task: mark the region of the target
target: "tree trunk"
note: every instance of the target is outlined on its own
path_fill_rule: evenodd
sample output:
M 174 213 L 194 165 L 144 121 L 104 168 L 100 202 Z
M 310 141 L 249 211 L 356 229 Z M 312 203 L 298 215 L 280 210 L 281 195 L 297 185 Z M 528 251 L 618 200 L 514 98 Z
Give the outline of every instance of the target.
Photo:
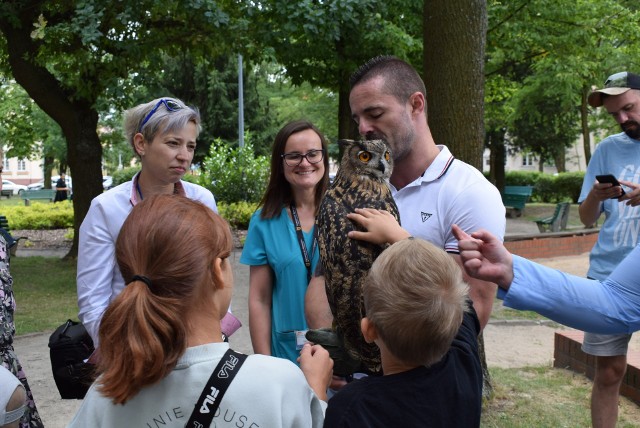
M 482 168 L 482 156 L 484 137 L 484 69 L 487 22 L 487 9 L 486 0 L 424 0 L 424 78 L 427 90 L 428 121 L 436 144 L 445 144 L 456 157 L 480 169 Z
M 491 180 L 501 193 L 503 192 L 506 182 L 505 177 L 506 177 L 505 172 L 506 148 L 504 142 L 505 131 L 490 133 L 490 148 L 491 152 L 490 157 L 490 172 Z
M 581 103 L 581 125 L 583 140 L 583 144 L 585 159 L 585 164 L 588 165 L 590 161 L 591 155 L 590 140 L 590 136 L 588 120 L 588 105 L 587 100 L 590 89 L 586 86 L 583 86 L 582 90 Z
M 35 61 L 38 51 L 37 43 L 30 35 L 32 25 L 38 18 L 38 8 L 30 8 L 20 15 L 20 22 L 12 21 L 0 16 L 0 30 L 4 34 L 9 63 L 13 77 L 46 114 L 59 124 L 66 139 L 70 172 L 74 180 L 74 241 L 67 257 L 77 257 L 78 247 L 79 227 L 87 212 L 92 199 L 103 191 L 102 185 L 101 158 L 102 150 L 97 132 L 98 114 L 95 108 L 97 95 L 93 95 L 94 99 L 81 99 L 74 91 L 67 88 L 46 68 Z M 96 79 L 94 76 L 83 76 L 88 80 Z
M 542 154 L 539 154 L 539 160 L 538 167 L 538 171 L 542 173 L 544 172 L 544 168 L 545 158 Z
M 45 156 L 43 160 L 44 166 L 43 164 L 44 176 L 44 188 L 49 189 L 53 188 L 52 187 L 51 179 L 54 159 L 52 156 Z
M 454 156 L 481 170 L 484 139 L 484 69 L 487 22 L 487 7 L 486 0 L 424 0 L 424 78 L 427 91 L 427 107 L 428 121 L 436 144 L 443 144 L 448 146 Z M 480 353 L 484 377 L 483 396 L 490 396 L 492 392 L 491 382 L 484 352 Z M 484 348 L 484 341 L 481 334 L 478 339 L 482 350 Z
M 350 86 L 349 81 L 350 76 L 345 74 L 340 80 L 339 90 L 338 113 L 338 138 L 343 139 L 357 139 L 359 135 L 358 129 L 356 123 L 352 118 L 349 101 Z
M 563 150 L 561 153 L 556 153 L 554 157 L 554 160 L 556 167 L 558 173 L 565 172 L 566 172 L 566 154 Z

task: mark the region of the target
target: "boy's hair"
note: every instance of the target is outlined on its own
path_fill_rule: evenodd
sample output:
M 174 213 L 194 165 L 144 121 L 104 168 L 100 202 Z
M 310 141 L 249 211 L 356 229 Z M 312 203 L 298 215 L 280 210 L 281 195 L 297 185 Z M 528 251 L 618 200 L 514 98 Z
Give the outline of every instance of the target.
M 384 78 L 384 84 L 385 92 L 393 96 L 401 103 L 406 103 L 410 96 L 416 92 L 421 92 L 426 97 L 426 89 L 423 80 L 412 66 L 406 62 L 394 56 L 378 56 L 371 59 L 354 72 L 350 78 L 350 85 L 352 89 L 360 83 L 364 83 L 376 77 L 380 76 Z
M 468 285 L 463 281 L 461 269 L 451 256 L 441 249 L 422 239 L 409 238 L 398 242 L 386 249 L 374 262 L 365 282 L 363 292 L 366 316 L 375 327 L 379 337 L 394 356 L 404 362 L 409 364 L 429 366 L 439 361 L 447 352 L 461 325 L 464 312 L 468 310 L 467 301 Z

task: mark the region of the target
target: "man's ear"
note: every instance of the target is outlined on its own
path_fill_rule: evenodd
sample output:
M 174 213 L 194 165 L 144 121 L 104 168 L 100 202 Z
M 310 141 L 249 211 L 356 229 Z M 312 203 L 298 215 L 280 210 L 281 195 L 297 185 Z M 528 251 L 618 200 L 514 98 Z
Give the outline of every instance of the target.
M 361 321 L 361 329 L 364 338 L 367 343 L 373 343 L 378 337 L 377 331 L 374 324 L 365 316 Z
M 424 95 L 420 92 L 415 92 L 410 96 L 409 101 L 412 109 L 412 113 L 423 114 L 425 110 L 426 106 L 426 101 Z

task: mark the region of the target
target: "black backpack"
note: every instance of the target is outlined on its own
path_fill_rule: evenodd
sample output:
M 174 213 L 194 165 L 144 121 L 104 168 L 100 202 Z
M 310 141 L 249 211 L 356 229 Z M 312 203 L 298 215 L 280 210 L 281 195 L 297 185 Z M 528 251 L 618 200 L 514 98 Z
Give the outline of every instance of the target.
M 86 393 L 94 379 L 94 364 L 85 362 L 94 351 L 93 341 L 83 325 L 79 322 L 68 320 L 56 329 L 49 339 L 50 356 L 54 380 L 62 399 L 81 399 L 85 397 Z

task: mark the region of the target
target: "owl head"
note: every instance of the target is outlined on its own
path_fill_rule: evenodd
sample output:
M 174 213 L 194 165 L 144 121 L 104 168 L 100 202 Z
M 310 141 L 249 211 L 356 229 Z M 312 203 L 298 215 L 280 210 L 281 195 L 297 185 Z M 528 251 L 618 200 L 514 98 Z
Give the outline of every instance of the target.
M 344 150 L 339 170 L 336 177 L 336 181 L 343 177 L 350 181 L 363 180 L 372 180 L 382 182 L 388 180 L 391 175 L 393 167 L 393 158 L 392 158 L 389 145 L 383 140 L 379 139 L 377 140 L 339 140 L 338 143 Z

